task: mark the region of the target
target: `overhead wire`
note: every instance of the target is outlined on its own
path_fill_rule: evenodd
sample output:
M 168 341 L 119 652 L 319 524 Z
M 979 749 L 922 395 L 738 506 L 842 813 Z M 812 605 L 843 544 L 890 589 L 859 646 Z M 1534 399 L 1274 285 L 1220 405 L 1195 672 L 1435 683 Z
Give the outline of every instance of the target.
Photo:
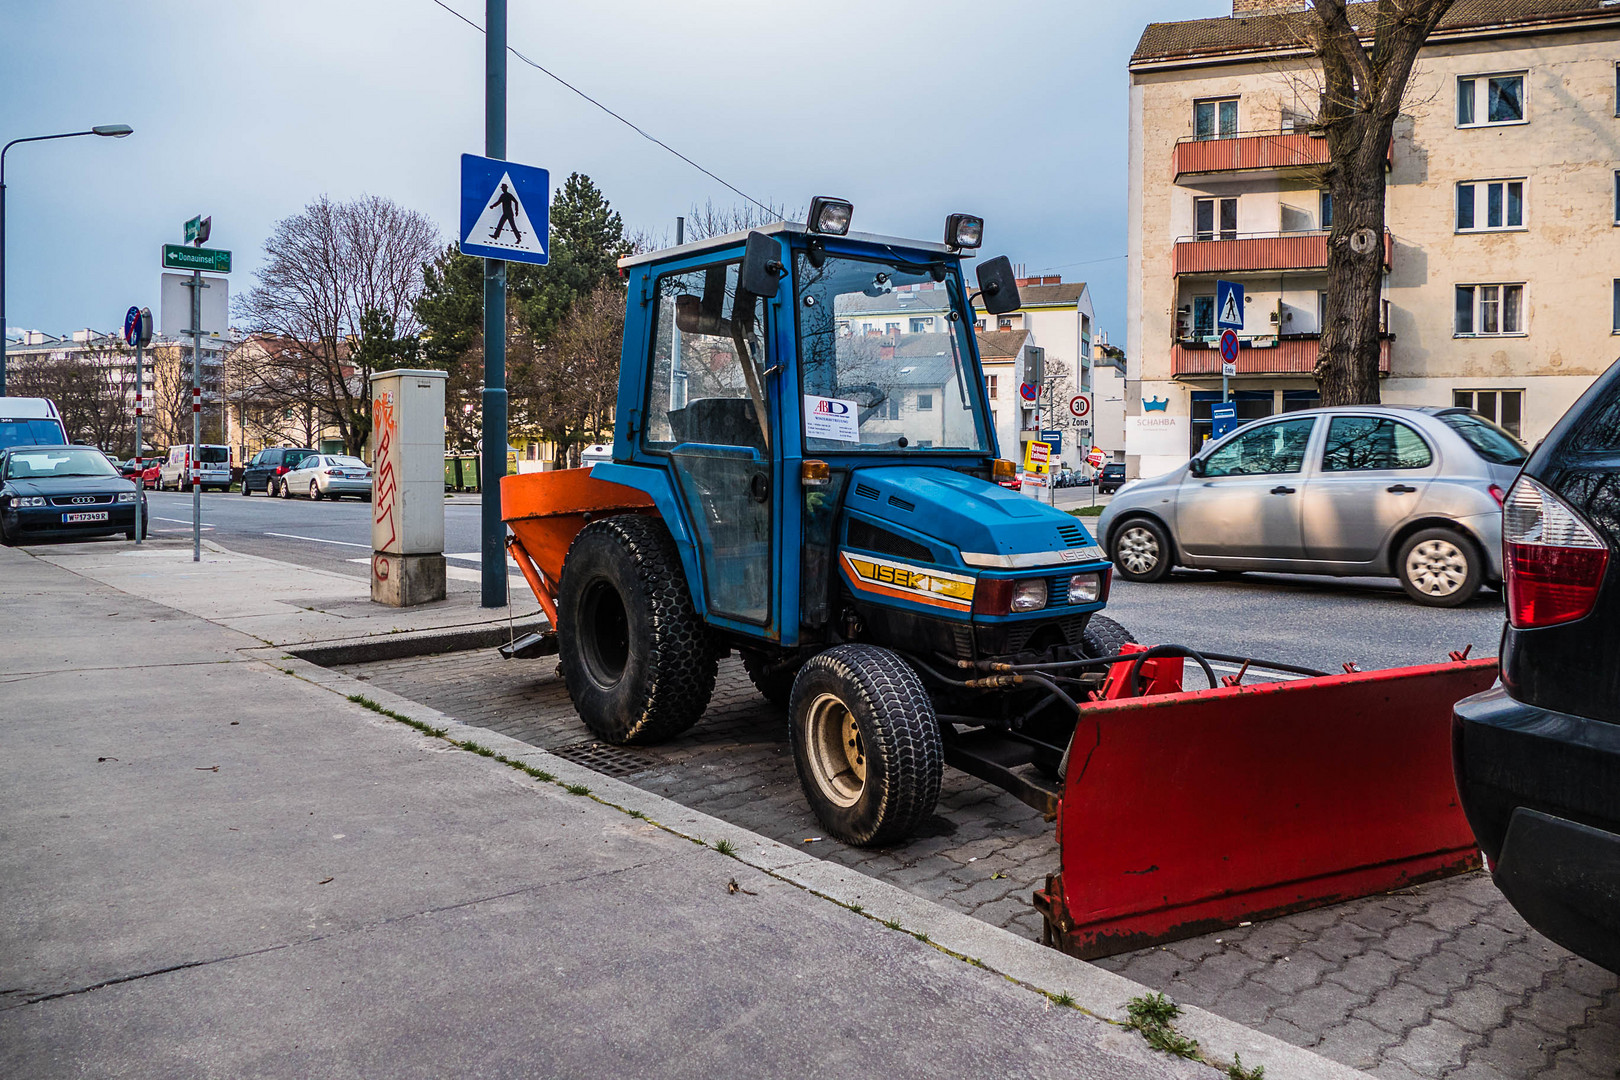
M 507 51 L 524 63 L 534 68 L 656 145 L 662 148 L 747 201 L 759 207 L 769 215 L 774 215 L 778 212 L 765 203 L 748 194 L 626 118 L 593 97 L 508 44 Z M 441 0 L 430 1 L 481 33 L 485 32 L 484 28 Z

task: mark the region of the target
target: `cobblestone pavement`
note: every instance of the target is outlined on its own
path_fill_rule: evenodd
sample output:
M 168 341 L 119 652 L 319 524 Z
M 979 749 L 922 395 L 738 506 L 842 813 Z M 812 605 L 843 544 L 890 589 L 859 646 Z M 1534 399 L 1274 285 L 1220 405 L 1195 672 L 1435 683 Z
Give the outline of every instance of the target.
M 1620 979 L 1547 942 L 1522 921 L 1483 874 L 1474 874 L 1095 962 L 1166 993 L 1388 1079 L 1620 1078 Z M 918 838 L 897 849 L 869 852 L 822 837 L 800 790 L 781 714 L 756 694 L 737 660 L 722 661 L 713 703 L 703 722 L 669 745 L 628 750 L 593 743 L 575 714 L 551 659 L 506 662 L 492 652 L 449 654 L 343 667 L 345 672 L 469 723 L 551 750 L 660 795 L 787 843 L 806 842 L 819 855 L 1029 937 L 1039 937 L 1041 920 L 1030 904 L 1031 893 L 1059 863 L 1051 827 L 1035 812 L 999 790 L 948 768 L 937 812 Z

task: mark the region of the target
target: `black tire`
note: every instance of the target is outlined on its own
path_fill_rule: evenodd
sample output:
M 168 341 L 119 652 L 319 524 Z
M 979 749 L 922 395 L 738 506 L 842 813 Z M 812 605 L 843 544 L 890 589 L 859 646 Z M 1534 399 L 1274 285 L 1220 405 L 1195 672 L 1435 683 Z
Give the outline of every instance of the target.
M 0 546 L 11 547 L 15 546 L 16 540 L 5 527 L 3 516 L 0 516 Z
M 905 840 L 932 814 L 939 795 L 943 769 L 943 746 L 933 704 L 916 673 L 892 651 L 871 645 L 842 645 L 818 654 L 806 662 L 795 681 L 789 708 L 790 732 L 797 771 L 807 800 L 825 830 L 840 840 L 856 846 L 879 846 Z
M 1092 658 L 1117 655 L 1121 652 L 1124 644 L 1137 642 L 1133 635 L 1116 621 L 1100 614 L 1093 614 L 1088 621 L 1082 636 L 1082 644 L 1087 656 Z
M 317 481 L 312 479 L 310 483 L 308 495 L 311 501 L 320 501 L 323 497 L 318 485 Z
M 239 494 L 244 497 L 247 497 L 251 495 L 251 491 L 247 482 L 244 478 L 239 487 Z
M 767 701 L 780 708 L 786 708 L 789 703 L 795 679 L 805 660 L 800 656 L 774 657 L 766 653 L 753 650 L 740 650 L 745 670 L 756 689 Z
M 293 497 L 290 487 L 284 481 L 277 486 L 276 494 L 281 498 L 285 500 L 291 500 Z
M 1158 582 L 1168 574 L 1174 563 L 1173 550 L 1168 536 L 1162 526 L 1152 518 L 1136 517 L 1122 522 L 1116 529 L 1110 543 L 1110 557 L 1121 577 L 1135 582 Z
M 1483 558 L 1474 544 L 1466 537 L 1451 529 L 1439 527 L 1421 530 L 1406 539 L 1399 549 L 1394 564 L 1395 573 L 1407 595 L 1420 604 L 1437 607 L 1455 607 L 1467 602 L 1479 593 L 1483 574 Z
M 674 543 L 661 521 L 642 515 L 620 515 L 590 523 L 575 538 L 566 556 L 558 592 L 559 658 L 570 697 L 588 728 L 602 741 L 617 745 L 652 744 L 667 740 L 691 727 L 706 710 L 715 684 L 716 658 L 705 626 L 695 610 Z

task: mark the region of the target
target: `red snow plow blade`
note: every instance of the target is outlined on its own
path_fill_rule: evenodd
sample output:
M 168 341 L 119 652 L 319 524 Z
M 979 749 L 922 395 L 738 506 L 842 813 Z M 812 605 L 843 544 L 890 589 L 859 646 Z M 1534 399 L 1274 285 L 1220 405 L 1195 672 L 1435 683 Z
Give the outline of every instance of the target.
M 1449 728 L 1453 703 L 1493 684 L 1498 666 L 1493 658 L 1096 702 L 1081 707 L 1058 813 L 1061 869 L 1034 898 L 1046 918 L 1045 942 L 1084 959 L 1109 955 L 1434 879 L 1479 866 L 1478 848 L 1460 807 L 1452 775 Z

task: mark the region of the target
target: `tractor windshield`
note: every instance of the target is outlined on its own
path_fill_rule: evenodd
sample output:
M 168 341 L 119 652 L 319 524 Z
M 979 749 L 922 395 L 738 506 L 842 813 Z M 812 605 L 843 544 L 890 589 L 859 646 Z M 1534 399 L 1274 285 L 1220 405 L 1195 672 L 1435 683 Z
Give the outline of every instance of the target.
M 982 405 L 982 392 L 971 361 L 968 312 L 958 281 L 942 265 L 827 255 L 817 267 L 807 253 L 799 253 L 795 265 L 804 420 L 804 449 L 814 452 L 924 450 L 989 451 L 990 441 Z

